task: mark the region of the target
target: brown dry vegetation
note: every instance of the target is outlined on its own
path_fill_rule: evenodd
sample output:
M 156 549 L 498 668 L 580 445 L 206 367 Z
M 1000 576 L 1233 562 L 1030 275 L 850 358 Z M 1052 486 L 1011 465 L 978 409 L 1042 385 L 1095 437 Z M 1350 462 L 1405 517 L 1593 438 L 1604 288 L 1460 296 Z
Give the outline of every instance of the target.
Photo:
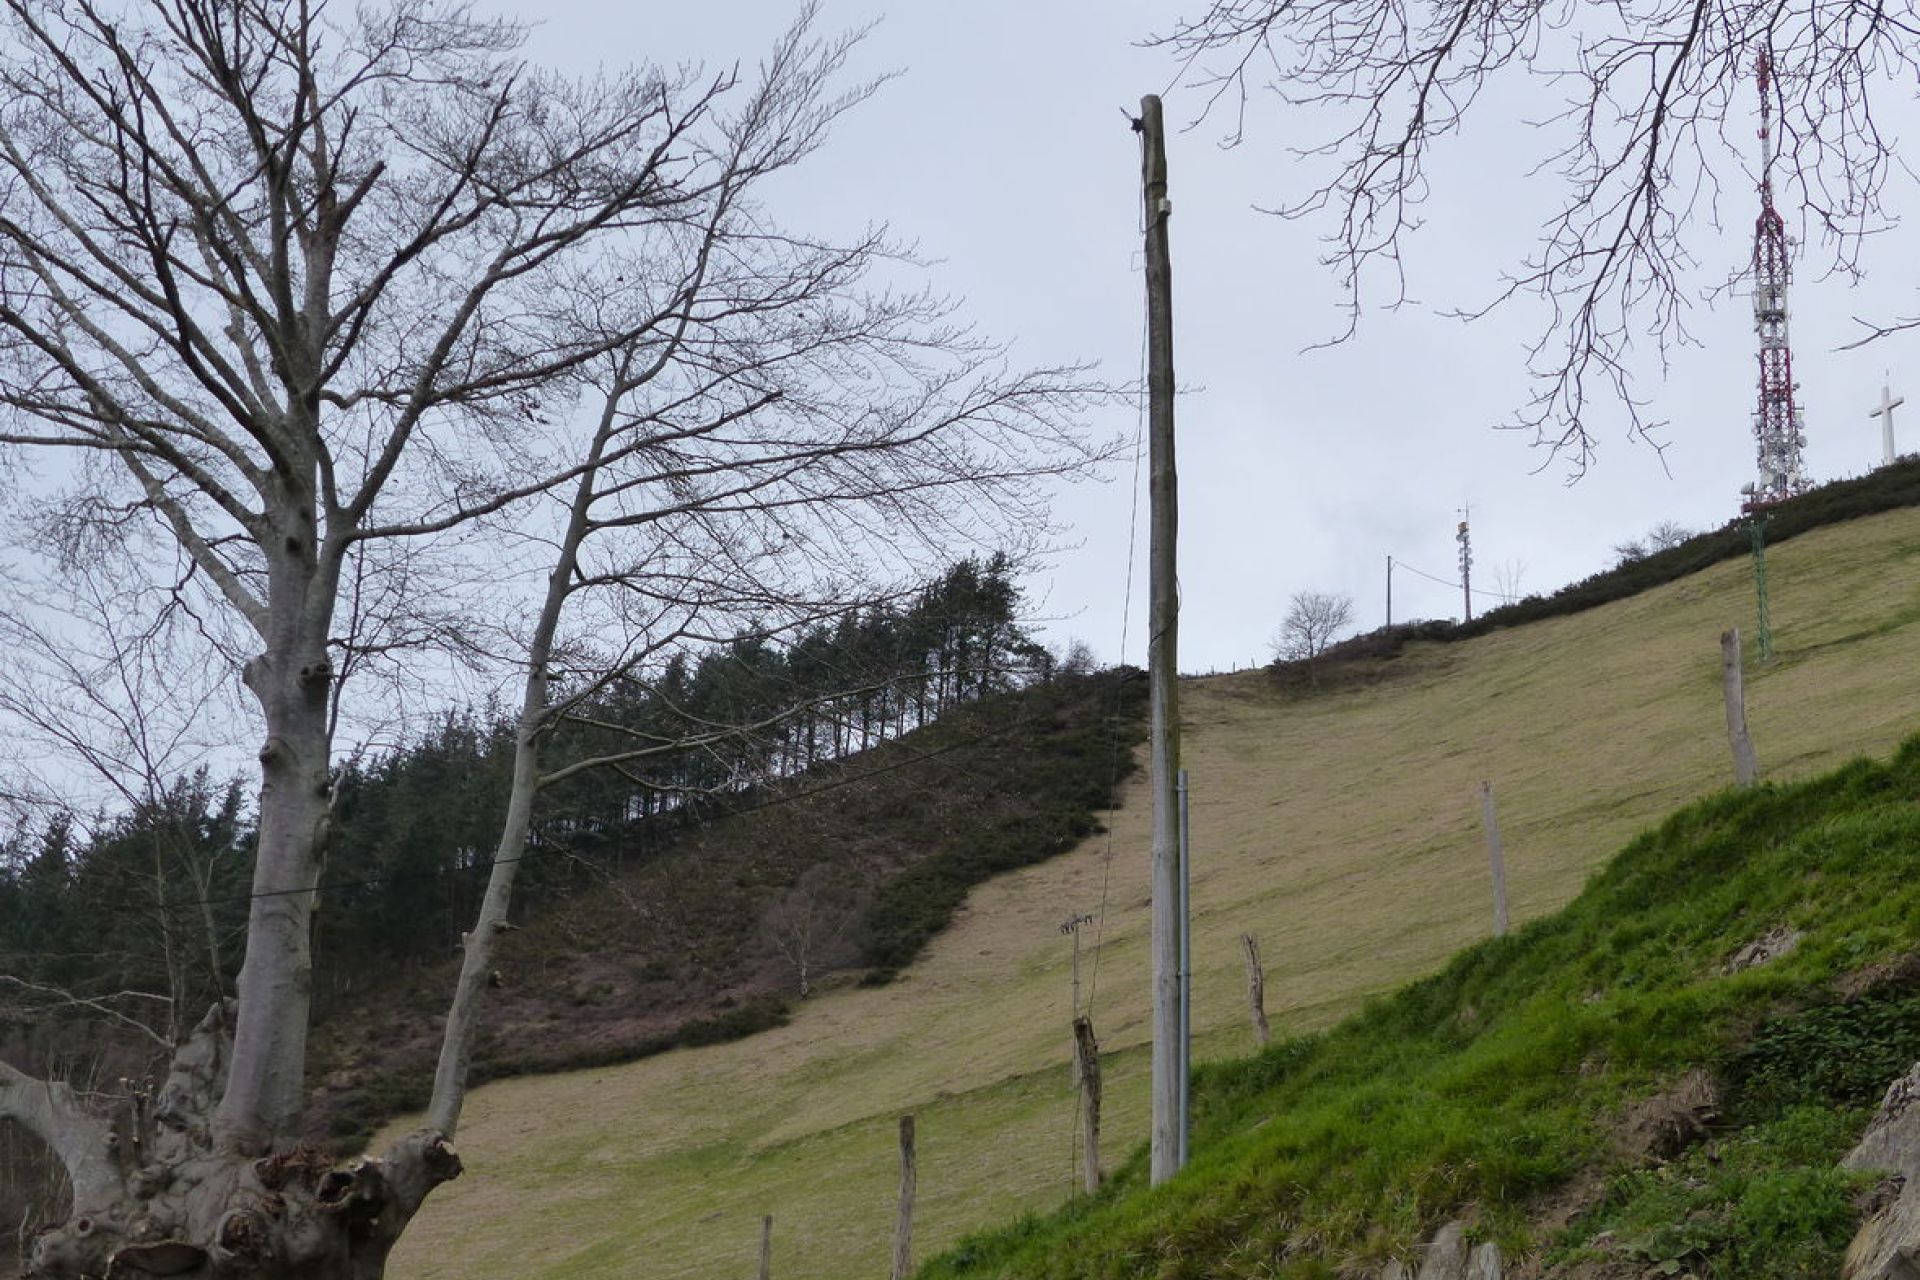
M 478 1080 L 627 1062 L 674 1047 L 728 1041 L 782 1022 L 799 989 L 793 932 L 808 928 L 809 978 L 815 987 L 870 974 L 877 911 L 896 917 L 885 931 L 890 957 L 923 940 L 899 926 L 904 872 L 920 874 L 963 849 L 1012 867 L 1063 849 L 1094 826 L 1093 811 L 1130 765 L 1129 747 L 1143 730 L 1141 680 L 1078 676 L 959 707 L 928 729 L 745 797 L 744 810 L 691 827 L 660 852 L 547 906 L 505 937 L 473 1070 Z M 310 1125 L 314 1139 L 354 1148 L 390 1117 L 424 1104 L 458 956 L 450 953 L 440 964 L 396 973 L 320 1024 Z M 920 925 L 938 927 L 926 901 L 907 903 Z
M 477 1275 L 570 1278 L 749 1274 L 760 1212 L 776 1215 L 776 1274 L 784 1279 L 883 1274 L 891 1219 L 892 1116 L 920 1114 L 922 1212 L 915 1236 L 929 1252 L 969 1230 L 1059 1202 L 1071 1187 L 1067 945 L 1055 927 L 1068 913 L 1106 905 L 1093 1016 L 1105 1046 L 1126 1050 L 1108 1063 L 1109 1150 L 1120 1153 L 1143 1136 L 1147 815 L 1137 780 L 1108 837 L 980 887 L 952 928 L 891 988 L 833 991 L 805 1004 L 791 1024 L 737 1043 L 674 1052 L 628 1066 L 489 1086 L 472 1098 L 462 1142 L 471 1173 L 436 1196 L 403 1244 L 392 1273 L 401 1280 Z M 1455 645 L 1410 647 L 1390 678 L 1360 689 L 1283 693 L 1259 672 L 1187 683 L 1185 761 L 1193 773 L 1196 1022 L 1204 1057 L 1248 1050 L 1238 934 L 1260 934 L 1276 1034 L 1323 1026 L 1373 993 L 1430 970 L 1489 926 L 1476 785 L 1489 778 L 1498 798 L 1516 921 L 1559 907 L 1627 836 L 1730 778 L 1719 696 L 1718 632 L 1753 619 L 1749 566 L 1736 560 L 1622 602 Z M 1769 557 L 1778 661 L 1749 675 L 1749 717 L 1765 777 L 1804 777 L 1859 754 L 1886 752 L 1920 721 L 1920 513 L 1905 510 L 1811 533 L 1775 549 Z

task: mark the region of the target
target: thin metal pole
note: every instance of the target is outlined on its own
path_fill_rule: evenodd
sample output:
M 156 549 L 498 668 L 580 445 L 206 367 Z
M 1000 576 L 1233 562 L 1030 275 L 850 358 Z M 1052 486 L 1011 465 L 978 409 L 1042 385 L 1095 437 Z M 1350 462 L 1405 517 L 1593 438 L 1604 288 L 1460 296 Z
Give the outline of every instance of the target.
M 1072 1016 L 1078 1017 L 1081 985 L 1080 940 L 1079 930 L 1076 926 L 1072 931 L 1073 946 L 1072 965 Z
M 1503 851 L 1498 825 L 1494 799 L 1490 782 L 1484 780 L 1480 786 L 1483 821 L 1488 849 L 1493 897 L 1493 933 L 1495 937 L 1505 937 L 1509 927 Z
M 1178 772 L 1179 833 L 1180 1017 L 1178 1167 L 1183 1168 L 1188 1164 L 1190 1149 L 1191 1096 L 1190 1091 L 1192 978 L 1191 957 L 1190 852 L 1190 812 L 1188 771 L 1183 768 Z
M 1756 634 L 1759 656 L 1762 662 L 1770 661 L 1774 655 L 1770 619 L 1764 530 L 1767 519 L 1763 512 L 1756 511 L 1751 514 L 1749 521 L 1754 571 L 1757 615 L 1758 624 Z
M 1393 558 L 1390 554 L 1386 556 L 1386 627 L 1390 629 L 1392 625 L 1392 592 Z
M 1150 547 L 1148 656 L 1151 712 L 1150 772 L 1153 795 L 1151 968 L 1152 998 L 1150 1182 L 1157 1185 L 1178 1171 L 1178 965 L 1179 959 L 1176 778 L 1179 757 L 1177 543 L 1178 506 L 1174 443 L 1174 383 L 1168 183 L 1162 103 L 1157 95 L 1143 97 L 1138 127 L 1142 140 L 1148 342 Z

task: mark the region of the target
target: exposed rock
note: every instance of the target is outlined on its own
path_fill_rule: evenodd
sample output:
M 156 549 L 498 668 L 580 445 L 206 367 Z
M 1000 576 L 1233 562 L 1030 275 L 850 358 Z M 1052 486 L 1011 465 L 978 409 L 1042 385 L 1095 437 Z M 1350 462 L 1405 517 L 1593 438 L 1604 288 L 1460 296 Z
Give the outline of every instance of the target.
M 1908 1074 L 1892 1084 L 1860 1143 L 1842 1162 L 1844 1168 L 1858 1171 L 1885 1170 L 1895 1177 L 1883 1190 L 1896 1193 L 1865 1221 L 1848 1249 L 1841 1280 L 1920 1280 L 1920 1105 L 1920 1062 Z
M 1870 1219 L 1863 1225 L 1850 1245 L 1841 1270 L 1842 1280 L 1920 1280 L 1920 1216 L 1920 1196 L 1903 1193 L 1893 1206 Z
M 1630 1105 L 1616 1130 L 1616 1138 L 1625 1156 L 1645 1163 L 1671 1159 L 1708 1135 L 1710 1125 L 1719 1115 L 1719 1093 L 1710 1076 L 1698 1067 L 1681 1078 L 1672 1089 Z
M 1497 1245 L 1487 1241 L 1473 1248 L 1466 1269 L 1467 1280 L 1503 1280 L 1503 1267 L 1502 1258 Z
M 1879 1170 L 1900 1173 L 1911 1182 L 1920 1182 L 1920 1109 L 1913 1104 L 1920 1099 L 1920 1063 L 1916 1063 L 1908 1074 L 1893 1082 L 1859 1144 L 1842 1162 L 1844 1168 L 1857 1171 Z
M 1388 1262 L 1381 1275 L 1380 1280 L 1412 1280 L 1404 1264 L 1397 1260 Z
M 1726 963 L 1723 970 L 1729 975 L 1776 961 L 1795 950 L 1804 937 L 1803 933 L 1783 925 L 1769 930 L 1766 934 L 1740 948 Z
M 1458 1221 L 1452 1221 L 1443 1226 L 1426 1248 L 1424 1259 L 1417 1280 L 1467 1280 L 1468 1249 L 1464 1237 L 1464 1225 Z
M 1851 1001 L 1865 996 L 1889 992 L 1902 992 L 1920 989 L 1920 953 L 1908 952 L 1892 959 L 1869 965 L 1844 975 L 1833 982 L 1833 990 L 1844 999 Z

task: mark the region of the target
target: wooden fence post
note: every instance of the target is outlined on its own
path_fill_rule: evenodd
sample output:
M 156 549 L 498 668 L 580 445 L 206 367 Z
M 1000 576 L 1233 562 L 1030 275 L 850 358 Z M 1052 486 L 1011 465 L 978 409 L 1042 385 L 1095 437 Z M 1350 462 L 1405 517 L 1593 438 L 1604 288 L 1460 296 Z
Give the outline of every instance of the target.
M 911 1251 L 912 1217 L 916 1188 L 915 1120 L 911 1114 L 899 1118 L 899 1137 L 901 1177 L 898 1210 L 893 1245 L 891 1280 L 908 1280 L 911 1272 Z
M 1270 1028 L 1264 1005 L 1264 973 L 1257 940 L 1253 933 L 1247 932 L 1242 935 L 1245 958 L 1249 1010 L 1257 1043 L 1262 1049 L 1270 1043 Z
M 773 1219 L 772 1215 L 763 1215 L 762 1222 L 758 1275 L 758 1280 L 771 1280 L 771 1246 Z
M 1084 1170 L 1084 1189 L 1089 1196 L 1098 1193 L 1103 1179 L 1100 1151 L 1100 1127 L 1102 1096 L 1102 1082 L 1098 1043 L 1089 1017 L 1083 1015 L 1075 1018 L 1073 1024 L 1075 1043 L 1075 1071 L 1081 1105 L 1081 1127 L 1085 1157 Z
M 1490 781 L 1483 781 L 1481 785 L 1482 816 L 1486 834 L 1490 864 L 1493 895 L 1493 933 L 1495 937 L 1504 937 L 1508 931 L 1509 922 L 1502 847 Z
M 1757 779 L 1758 770 L 1756 753 L 1749 733 L 1745 714 L 1741 640 L 1739 629 L 1735 627 L 1722 633 L 1721 641 L 1725 710 L 1728 736 L 1733 758 L 1736 785 L 1743 787 L 1752 786 Z

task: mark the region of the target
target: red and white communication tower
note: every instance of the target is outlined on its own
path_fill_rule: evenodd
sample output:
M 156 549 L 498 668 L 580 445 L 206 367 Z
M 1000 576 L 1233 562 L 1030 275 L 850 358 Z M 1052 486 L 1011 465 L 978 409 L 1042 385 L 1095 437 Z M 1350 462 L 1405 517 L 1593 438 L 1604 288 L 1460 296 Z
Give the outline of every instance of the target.
M 1763 49 L 1755 62 L 1761 109 L 1760 214 L 1756 224 L 1752 266 L 1754 323 L 1759 342 L 1759 395 L 1753 421 L 1757 445 L 1757 482 L 1744 488 L 1745 509 L 1761 507 L 1796 495 L 1808 489 L 1801 452 L 1805 443 L 1803 414 L 1797 404 L 1788 326 L 1789 245 L 1781 218 L 1774 205 L 1771 175 L 1773 152 L 1771 109 L 1772 66 L 1769 54 Z

